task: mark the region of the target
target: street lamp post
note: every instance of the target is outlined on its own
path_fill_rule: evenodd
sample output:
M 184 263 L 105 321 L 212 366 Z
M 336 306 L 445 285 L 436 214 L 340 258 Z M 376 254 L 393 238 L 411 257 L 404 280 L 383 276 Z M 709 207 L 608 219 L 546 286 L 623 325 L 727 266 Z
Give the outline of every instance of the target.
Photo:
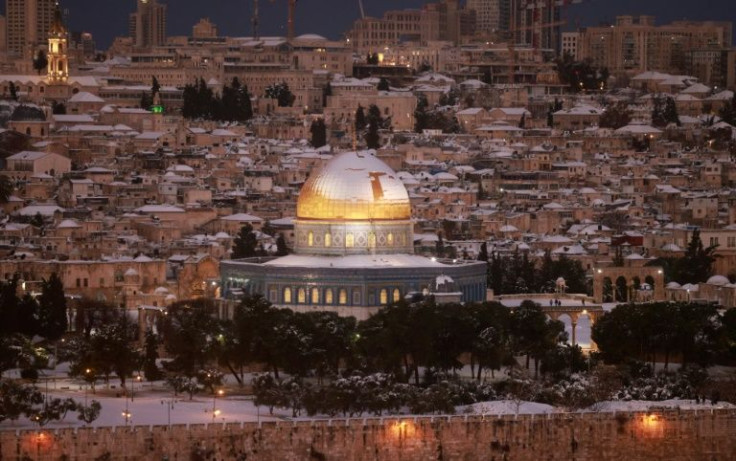
M 161 404 L 166 406 L 167 412 L 167 421 L 169 428 L 171 425 L 171 411 L 174 407 L 175 400 L 173 399 L 170 399 L 166 400 L 161 400 Z
M 141 377 L 142 376 L 138 375 L 131 381 L 131 401 L 134 401 L 135 384 L 136 382 L 140 383 L 141 381 Z
M 220 396 L 224 395 L 224 391 L 220 388 L 218 391 L 213 394 L 213 399 L 212 418 L 213 422 L 214 422 L 216 418 L 221 412 L 216 407 L 216 400 L 218 395 Z

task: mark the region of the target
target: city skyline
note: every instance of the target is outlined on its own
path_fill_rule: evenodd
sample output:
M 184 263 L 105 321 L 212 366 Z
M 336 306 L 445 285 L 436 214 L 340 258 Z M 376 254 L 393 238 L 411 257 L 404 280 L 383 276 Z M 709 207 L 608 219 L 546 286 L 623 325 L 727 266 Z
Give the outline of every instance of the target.
M 614 21 L 616 15 L 625 14 L 637 15 L 642 14 L 655 15 L 659 24 L 677 20 L 736 20 L 736 13 L 729 12 L 729 0 L 714 0 L 701 5 L 683 1 L 649 0 L 645 2 L 630 0 L 609 3 L 602 0 L 591 0 L 572 6 L 567 15 L 568 24 L 585 26 Z M 221 35 L 242 36 L 251 34 L 251 24 L 252 0 L 212 0 L 205 5 L 200 2 L 182 0 L 173 4 L 163 0 L 159 3 L 168 4 L 167 35 L 190 35 L 192 26 L 201 18 L 208 17 L 216 24 Z M 136 5 L 134 0 L 117 1 L 100 11 L 92 0 L 63 0 L 62 7 L 69 10 L 69 30 L 91 32 L 101 49 L 107 49 L 114 37 L 127 35 L 129 14 L 135 11 Z M 309 0 L 302 0 L 297 3 L 296 24 L 296 34 L 316 33 L 332 38 L 338 38 L 352 26 L 353 21 L 360 16 L 358 1 L 332 0 L 319 0 L 320 8 L 312 8 Z M 278 0 L 274 3 L 261 1 L 261 35 L 286 35 L 286 1 Z M 364 2 L 366 14 L 379 18 L 387 9 L 418 8 L 428 2 L 424 0 L 377 0 Z M 337 15 L 324 15 L 324 11 L 335 11 Z

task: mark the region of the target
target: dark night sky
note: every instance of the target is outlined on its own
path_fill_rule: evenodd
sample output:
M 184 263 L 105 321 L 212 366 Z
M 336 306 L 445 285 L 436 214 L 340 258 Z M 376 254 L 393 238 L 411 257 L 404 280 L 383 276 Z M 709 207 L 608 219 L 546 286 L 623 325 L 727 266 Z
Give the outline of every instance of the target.
M 579 21 L 581 25 L 595 25 L 602 21 L 613 21 L 616 14 L 646 14 L 655 15 L 659 24 L 679 19 L 705 20 L 712 19 L 736 21 L 736 8 L 732 8 L 735 0 L 702 0 L 698 1 L 682 0 L 587 0 L 584 4 L 572 6 L 567 16 L 571 23 Z M 250 24 L 252 0 L 159 0 L 169 5 L 168 35 L 189 35 L 193 24 L 201 17 L 208 17 L 216 24 L 223 35 L 249 35 L 251 31 Z M 114 36 L 127 34 L 127 17 L 135 8 L 136 0 L 61 0 L 62 7 L 69 9 L 69 29 L 93 32 L 100 48 L 106 48 Z M 300 0 L 297 4 L 296 29 L 297 34 L 309 32 L 337 38 L 351 26 L 353 20 L 359 16 L 358 0 Z M 262 35 L 285 35 L 286 0 L 260 0 Z M 384 10 L 394 8 L 416 8 L 424 4 L 426 0 L 363 0 L 367 15 L 379 16 Z

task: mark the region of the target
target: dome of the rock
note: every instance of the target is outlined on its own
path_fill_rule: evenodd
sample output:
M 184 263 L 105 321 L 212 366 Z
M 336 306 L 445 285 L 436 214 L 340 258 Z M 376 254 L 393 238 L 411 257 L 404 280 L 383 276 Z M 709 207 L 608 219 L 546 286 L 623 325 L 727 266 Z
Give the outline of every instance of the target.
M 395 172 L 370 151 L 364 152 L 348 152 L 337 156 L 328 162 L 324 168 L 309 178 L 301 189 L 297 205 L 297 218 L 301 220 L 360 221 L 383 220 L 409 220 L 411 216 L 410 202 L 405 186 Z

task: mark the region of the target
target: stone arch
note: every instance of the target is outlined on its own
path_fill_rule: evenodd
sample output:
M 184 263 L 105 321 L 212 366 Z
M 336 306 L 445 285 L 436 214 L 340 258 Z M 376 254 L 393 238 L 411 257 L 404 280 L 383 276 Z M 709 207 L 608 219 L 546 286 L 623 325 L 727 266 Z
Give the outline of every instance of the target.
M 631 285 L 630 281 L 637 277 L 641 280 L 644 280 L 653 287 L 651 298 L 654 301 L 664 301 L 666 297 L 664 289 L 664 272 L 662 267 L 652 266 L 645 266 L 641 267 L 602 267 L 593 269 L 593 296 L 596 303 L 611 302 L 603 297 L 607 294 L 604 288 L 604 280 L 608 279 L 613 282 L 614 292 L 617 287 L 616 281 L 622 278 L 626 281 L 626 288 L 623 294 L 627 299 L 631 299 L 630 293 Z M 620 294 L 618 297 L 623 298 Z
M 583 312 L 577 315 L 576 324 L 576 344 L 585 349 L 591 349 L 593 346 L 592 337 L 592 329 L 594 322 L 593 315 L 584 310 Z
M 555 320 L 562 322 L 564 325 L 565 331 L 568 337 L 567 344 L 573 344 L 573 340 L 574 336 L 572 329 L 575 324 L 574 320 L 572 315 L 567 313 L 561 313 L 555 316 Z

